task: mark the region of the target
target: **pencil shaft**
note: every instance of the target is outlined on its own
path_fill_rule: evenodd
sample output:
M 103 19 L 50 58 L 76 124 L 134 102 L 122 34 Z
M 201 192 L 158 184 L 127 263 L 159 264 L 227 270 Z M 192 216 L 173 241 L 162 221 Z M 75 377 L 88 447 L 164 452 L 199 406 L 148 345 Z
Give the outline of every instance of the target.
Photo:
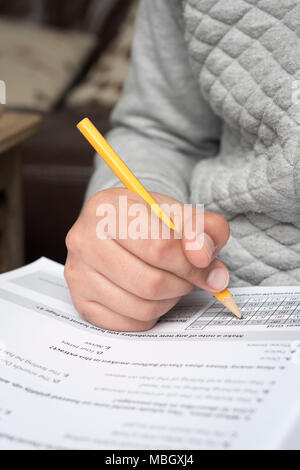
M 173 230 L 175 229 L 174 225 L 170 218 L 165 214 L 154 199 L 127 166 L 112 148 L 106 140 L 88 118 L 84 118 L 77 126 L 80 131 L 105 162 L 124 185 L 128 189 L 138 194 L 144 201 L 148 203 L 151 208 L 162 221 Z

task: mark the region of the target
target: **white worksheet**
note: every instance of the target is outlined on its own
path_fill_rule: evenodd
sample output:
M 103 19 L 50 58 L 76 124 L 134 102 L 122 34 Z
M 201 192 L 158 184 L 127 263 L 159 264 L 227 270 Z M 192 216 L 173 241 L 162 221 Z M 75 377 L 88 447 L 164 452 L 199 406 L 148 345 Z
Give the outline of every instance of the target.
M 72 305 L 61 265 L 44 258 L 26 267 L 0 276 L 0 449 L 255 449 L 300 448 L 300 287 L 231 289 L 244 316 L 243 320 L 237 320 L 208 293 L 197 291 L 185 298 L 150 331 L 142 333 L 121 333 L 100 329 L 85 322 L 78 314 Z

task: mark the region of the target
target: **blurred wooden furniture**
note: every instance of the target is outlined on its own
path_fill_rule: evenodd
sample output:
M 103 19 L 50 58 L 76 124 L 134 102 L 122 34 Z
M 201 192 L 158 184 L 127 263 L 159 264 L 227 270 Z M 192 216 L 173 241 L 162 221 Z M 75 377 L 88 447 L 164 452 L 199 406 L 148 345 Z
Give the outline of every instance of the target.
M 44 114 L 42 129 L 36 135 L 24 142 L 22 146 L 22 172 L 25 240 L 24 248 L 26 264 L 42 256 L 46 256 L 63 264 L 66 256 L 65 237 L 80 212 L 86 188 L 93 170 L 94 153 L 78 133 L 75 125 L 87 115 L 105 134 L 110 126 L 109 117 L 111 110 L 109 106 L 96 103 L 83 103 L 79 106 L 70 108 L 68 98 L 72 87 L 67 87 L 54 109 Z M 99 59 L 121 33 L 122 28 L 133 0 L 78 0 L 74 1 L 46 0 L 0 0 L 0 16 L 18 20 L 33 25 L 53 27 L 59 31 L 79 31 L 97 36 L 97 43 L 91 57 L 87 57 L 87 62 L 74 79 L 73 88 L 82 83 L 88 72 L 97 64 Z M 33 61 L 31 51 L 21 46 L 17 51 L 21 61 Z M 29 112 L 37 109 L 28 107 Z M 40 63 L 36 64 L 39 70 Z M 19 80 L 23 77 L 14 77 Z
M 20 266 L 23 262 L 23 231 L 22 208 L 21 183 L 21 168 L 20 145 L 24 141 L 38 130 L 41 119 L 39 115 L 30 113 L 8 112 L 4 112 L 0 117 L 0 272 L 4 272 Z

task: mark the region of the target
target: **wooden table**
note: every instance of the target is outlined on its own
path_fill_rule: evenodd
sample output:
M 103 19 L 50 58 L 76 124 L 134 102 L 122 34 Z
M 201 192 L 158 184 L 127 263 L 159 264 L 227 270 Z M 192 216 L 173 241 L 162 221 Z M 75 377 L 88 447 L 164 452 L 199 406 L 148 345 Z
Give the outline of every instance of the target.
M 4 112 L 0 117 L 0 272 L 4 272 L 21 266 L 23 262 L 23 226 L 22 205 L 21 182 L 21 159 L 20 146 L 22 142 L 34 134 L 38 129 L 40 125 L 41 119 L 40 115 L 30 113 L 8 112 Z

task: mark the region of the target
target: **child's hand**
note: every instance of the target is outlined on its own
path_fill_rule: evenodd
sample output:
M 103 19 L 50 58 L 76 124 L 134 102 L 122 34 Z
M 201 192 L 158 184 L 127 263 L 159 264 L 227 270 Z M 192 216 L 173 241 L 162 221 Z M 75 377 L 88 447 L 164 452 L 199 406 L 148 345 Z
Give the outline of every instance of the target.
M 96 228 L 99 219 L 96 215 L 96 211 L 100 204 L 111 204 L 116 208 L 118 221 L 119 196 L 127 196 L 128 208 L 133 204 L 143 203 L 140 197 L 131 191 L 120 189 L 109 189 L 98 193 L 88 201 L 77 221 L 68 234 L 66 241 L 68 253 L 65 269 L 65 275 L 71 294 L 74 305 L 84 319 L 102 328 L 113 330 L 140 331 L 149 329 L 185 295 L 191 292 L 195 285 L 212 292 L 219 292 L 227 287 L 229 280 L 229 273 L 223 264 L 215 258 L 220 249 L 226 244 L 229 236 L 229 227 L 227 222 L 217 214 L 205 212 L 204 226 L 205 232 L 205 243 L 199 242 L 199 249 L 186 250 L 186 243 L 192 240 L 184 236 L 182 240 L 173 238 L 166 240 L 160 239 L 156 240 L 110 239 L 102 240 L 97 237 Z M 171 198 L 157 194 L 152 195 L 158 203 L 181 204 Z M 151 209 L 145 204 L 147 211 L 144 217 L 151 217 Z

